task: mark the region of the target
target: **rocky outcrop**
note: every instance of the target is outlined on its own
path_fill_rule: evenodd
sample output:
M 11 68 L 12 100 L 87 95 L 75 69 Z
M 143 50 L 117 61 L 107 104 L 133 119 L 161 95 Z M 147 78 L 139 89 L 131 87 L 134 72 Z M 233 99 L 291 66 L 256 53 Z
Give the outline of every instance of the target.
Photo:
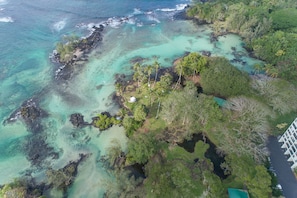
M 12 113 L 9 118 L 4 121 L 4 124 L 13 122 L 19 119 L 23 120 L 27 126 L 27 127 L 31 132 L 36 133 L 42 131 L 41 119 L 48 116 L 48 115 L 43 109 L 39 107 L 38 102 L 34 99 L 29 99 L 22 104 L 21 107 Z
M 211 56 L 211 52 L 210 51 L 202 50 L 201 53 L 203 55 L 209 57 Z
M 90 124 L 84 121 L 84 116 L 82 114 L 78 113 L 73 113 L 75 114 L 71 114 L 70 118 L 70 122 L 71 122 L 73 126 L 78 127 L 83 127 L 89 125 L 90 125 Z
M 123 152 L 121 152 L 121 154 L 115 158 L 115 159 L 113 163 L 112 167 L 121 167 L 125 165 L 126 158 L 126 154 Z
M 243 65 L 247 64 L 246 63 L 246 61 L 245 61 L 241 58 L 245 55 L 243 52 L 239 51 L 236 51 L 238 50 L 234 47 L 230 48 L 232 49 L 232 54 L 234 57 L 235 58 L 230 61 L 233 63 L 239 63 Z
M 15 122 L 17 120 L 21 120 L 26 124 L 27 128 L 32 134 L 25 137 L 25 141 L 23 141 L 21 146 L 23 151 L 27 158 L 31 163 L 33 165 L 37 166 L 37 167 L 41 166 L 44 160 L 49 157 L 54 158 L 59 158 L 59 153 L 55 152 L 54 148 L 48 145 L 46 141 L 46 134 L 44 133 L 44 129 L 42 123 L 42 119 L 48 116 L 48 113 L 43 110 L 39 105 L 38 100 L 33 98 L 26 101 L 15 111 L 11 114 L 9 118 L 4 121 L 4 124 Z
M 91 34 L 87 37 L 79 40 L 75 45 L 75 49 L 72 54 L 70 60 L 65 61 L 61 58 L 59 53 L 56 51 L 54 51 L 52 56 L 50 56 L 53 63 L 58 63 L 58 68 L 55 72 L 55 78 L 59 80 L 70 80 L 74 73 L 79 72 L 79 71 L 82 67 L 88 60 L 88 55 L 91 51 L 93 49 L 102 41 L 102 32 L 105 26 L 101 25 L 99 27 L 95 26 L 94 25 L 93 30 Z
M 63 189 L 64 192 L 66 192 L 67 188 L 73 183 L 74 179 L 77 174 L 77 169 L 79 164 L 89 157 L 90 154 L 80 154 L 79 157 L 80 158 L 76 161 L 70 161 L 67 165 L 62 168 L 57 170 L 49 169 L 48 170 L 46 173 L 48 180 L 48 185 L 59 189 Z

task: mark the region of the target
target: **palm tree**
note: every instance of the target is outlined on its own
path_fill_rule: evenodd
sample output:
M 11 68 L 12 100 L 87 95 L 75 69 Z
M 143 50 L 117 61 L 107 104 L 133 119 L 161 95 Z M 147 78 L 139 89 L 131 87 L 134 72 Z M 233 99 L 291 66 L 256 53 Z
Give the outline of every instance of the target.
M 278 69 L 271 64 L 265 64 L 264 68 L 266 73 L 270 76 L 274 78 L 276 78 L 278 75 L 278 71 L 279 73 Z
M 154 63 L 155 71 L 156 69 L 155 74 L 154 87 L 157 80 L 158 74 L 158 70 L 160 66 L 160 65 L 156 60 Z
M 153 68 L 153 66 L 149 65 L 147 66 L 146 66 L 145 70 L 148 76 L 148 87 L 150 87 L 150 76 L 152 72 Z
M 126 114 L 128 113 L 126 109 L 122 108 L 120 109 L 119 110 L 117 114 L 118 116 L 122 118 L 126 116 L 124 115 L 128 115 Z
M 115 85 L 115 89 L 118 95 L 122 95 L 123 91 L 123 85 L 120 83 L 116 83 Z
M 133 65 L 134 74 L 133 76 L 133 80 L 136 81 L 137 81 L 138 87 L 140 86 L 140 82 L 142 78 L 140 77 L 143 77 L 143 73 L 141 65 L 138 63 L 137 63 Z
M 253 68 L 256 74 L 258 74 L 263 70 L 263 66 L 261 64 L 257 63 L 253 65 Z
M 181 83 L 181 79 L 184 74 L 184 66 L 181 62 L 181 61 L 177 64 L 176 68 L 176 72 L 178 72 L 179 76 L 179 78 L 176 83 L 175 87 L 176 89 L 177 85 Z
M 276 78 L 278 77 L 279 73 L 278 69 L 275 67 L 274 67 L 270 70 L 269 74 L 271 77 Z

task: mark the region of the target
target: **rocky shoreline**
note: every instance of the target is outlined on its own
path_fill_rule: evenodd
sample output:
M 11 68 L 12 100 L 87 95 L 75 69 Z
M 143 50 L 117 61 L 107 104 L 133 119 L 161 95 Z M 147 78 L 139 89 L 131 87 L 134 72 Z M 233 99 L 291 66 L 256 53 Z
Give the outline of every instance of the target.
M 48 117 L 48 113 L 46 111 L 39 107 L 38 100 L 34 98 L 32 98 L 22 103 L 21 108 L 19 108 L 12 113 L 3 123 L 4 124 L 8 124 L 14 122 L 19 119 L 23 120 L 29 130 L 33 133 L 37 133 L 41 131 L 42 131 L 42 127 L 41 122 L 42 118 Z
M 26 193 L 26 195 L 31 196 L 31 189 L 39 191 L 41 195 L 52 187 L 53 184 L 35 184 L 31 176 L 32 171 L 37 168 L 38 170 L 46 164 L 48 159 L 59 159 L 59 153 L 55 151 L 55 149 L 47 143 L 46 136 L 42 122 L 43 119 L 48 117 L 49 115 L 45 110 L 40 107 L 39 102 L 39 98 L 43 96 L 46 88 L 21 104 L 19 108 L 12 112 L 8 118 L 2 124 L 10 124 L 19 120 L 23 122 L 30 133 L 20 147 L 27 159 L 31 162 L 33 169 L 27 171 L 27 173 L 21 179 L 28 183 L 25 187 L 21 187 L 16 190 L 14 188 L 14 192 L 18 193 L 18 190 L 22 190 L 22 193 Z M 94 48 L 98 46 L 103 39 L 102 32 L 105 26 L 101 25 L 98 27 L 94 26 L 91 34 L 87 37 L 80 40 L 78 44 L 71 60 L 66 62 L 61 61 L 58 53 L 54 52 L 50 57 L 53 64 L 58 68 L 55 72 L 54 81 L 59 87 L 60 81 L 67 82 L 81 70 L 88 60 L 88 56 Z M 75 161 L 76 162 L 70 161 L 62 170 L 52 170 L 52 173 L 64 172 L 69 169 L 73 171 L 67 175 L 70 179 L 64 182 L 63 189 L 65 189 L 72 184 L 77 173 L 77 168 L 79 164 L 87 158 L 89 154 L 80 154 L 79 160 Z M 77 127 L 83 127 L 91 124 L 84 122 L 82 114 L 74 114 L 70 116 L 70 121 Z
M 96 47 L 97 47 L 100 42 L 102 42 L 103 38 L 102 33 L 104 29 L 103 25 L 98 26 L 100 27 L 93 26 L 92 28 L 92 32 L 88 37 L 80 39 L 76 45 L 74 51 L 72 52 L 71 59 L 67 61 L 62 60 L 61 55 L 62 54 L 59 54 L 57 50 L 54 50 L 52 55 L 50 57 L 51 61 L 56 64 L 59 68 L 55 71 L 55 75 L 54 75 L 56 80 L 62 80 L 66 81 L 71 79 L 75 73 L 79 72 L 81 68 L 85 65 L 88 60 L 88 56 L 91 51 Z
M 46 174 L 48 178 L 47 182 L 37 183 L 35 180 L 30 174 L 23 178 L 15 180 L 12 184 L 8 184 L 0 187 L 2 191 L 4 197 L 25 197 L 32 198 L 43 197 L 48 194 L 53 187 L 63 190 L 63 197 L 67 197 L 67 188 L 72 185 L 77 174 L 78 165 L 86 160 L 91 154 L 79 154 L 79 159 L 75 161 L 70 161 L 67 165 L 62 168 L 57 170 L 49 169 L 47 170 Z

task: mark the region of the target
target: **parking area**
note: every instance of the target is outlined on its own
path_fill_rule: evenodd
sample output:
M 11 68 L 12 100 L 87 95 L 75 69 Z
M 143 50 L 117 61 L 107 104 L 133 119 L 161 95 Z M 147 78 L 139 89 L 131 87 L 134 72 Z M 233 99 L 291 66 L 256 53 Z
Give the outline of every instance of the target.
M 269 137 L 268 148 L 270 152 L 270 158 L 272 167 L 274 170 L 278 179 L 278 181 L 281 186 L 283 191 L 283 195 L 287 198 L 297 198 L 297 181 L 292 171 L 285 155 L 284 154 L 276 137 Z

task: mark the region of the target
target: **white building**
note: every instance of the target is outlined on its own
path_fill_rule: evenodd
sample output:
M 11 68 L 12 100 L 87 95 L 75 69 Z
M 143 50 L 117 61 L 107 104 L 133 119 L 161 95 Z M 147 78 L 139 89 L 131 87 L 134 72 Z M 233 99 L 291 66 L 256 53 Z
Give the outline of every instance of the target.
M 282 143 L 281 148 L 286 150 L 285 151 L 284 154 L 288 156 L 289 156 L 287 160 L 289 161 L 291 165 L 291 169 L 295 169 L 293 168 L 297 167 L 297 117 L 293 122 L 288 128 L 282 136 L 280 137 L 279 142 Z

